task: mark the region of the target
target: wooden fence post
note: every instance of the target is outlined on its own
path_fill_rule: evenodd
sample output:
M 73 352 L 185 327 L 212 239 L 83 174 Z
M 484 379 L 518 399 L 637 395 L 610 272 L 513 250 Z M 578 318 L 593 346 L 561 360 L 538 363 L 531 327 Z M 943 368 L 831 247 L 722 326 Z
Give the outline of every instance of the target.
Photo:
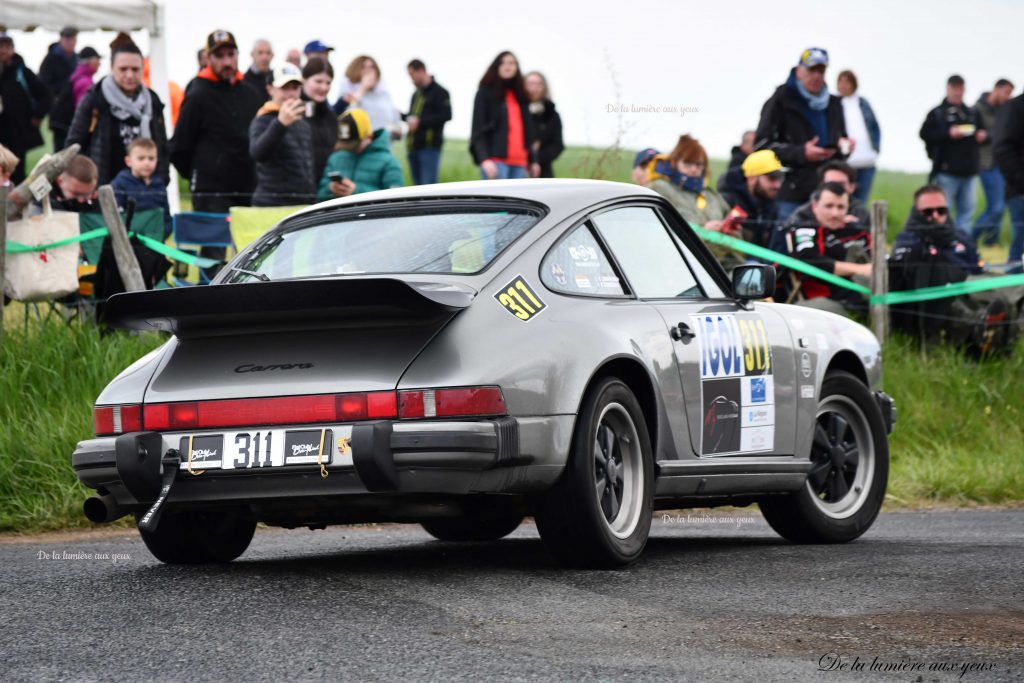
M 889 285 L 887 259 L 887 201 L 874 201 L 871 206 L 872 262 L 871 290 L 874 295 L 887 294 Z M 872 304 L 870 308 L 872 327 L 874 332 L 880 343 L 884 344 L 887 339 L 889 328 L 889 312 L 887 304 Z
M 109 231 L 112 245 L 118 269 L 127 292 L 142 291 L 146 289 L 143 276 L 116 203 L 114 192 L 110 185 L 104 185 L 98 189 L 98 197 L 104 219 Z

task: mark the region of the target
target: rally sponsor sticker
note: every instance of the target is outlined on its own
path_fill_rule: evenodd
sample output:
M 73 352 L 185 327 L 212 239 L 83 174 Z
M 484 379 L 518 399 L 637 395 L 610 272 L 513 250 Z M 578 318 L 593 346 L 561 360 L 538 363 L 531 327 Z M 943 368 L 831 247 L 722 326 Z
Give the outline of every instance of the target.
M 522 275 L 517 275 L 512 281 L 494 294 L 494 299 L 511 314 L 523 322 L 529 322 L 546 309 L 546 306 L 535 289 L 531 287 Z
M 700 455 L 725 455 L 770 451 L 774 449 L 775 395 L 772 352 L 765 324 L 757 313 L 690 315 L 697 338 L 699 354 L 698 362 L 701 380 L 702 421 Z
M 187 468 L 190 464 L 197 469 L 216 469 L 222 467 L 223 453 L 223 435 L 194 436 L 185 436 L 180 439 L 179 451 L 182 455 L 182 468 Z
M 300 464 L 312 464 L 320 462 L 328 465 L 331 460 L 331 450 L 333 438 L 333 432 L 329 429 L 316 429 L 312 430 L 290 431 L 286 433 L 284 459 L 285 465 Z

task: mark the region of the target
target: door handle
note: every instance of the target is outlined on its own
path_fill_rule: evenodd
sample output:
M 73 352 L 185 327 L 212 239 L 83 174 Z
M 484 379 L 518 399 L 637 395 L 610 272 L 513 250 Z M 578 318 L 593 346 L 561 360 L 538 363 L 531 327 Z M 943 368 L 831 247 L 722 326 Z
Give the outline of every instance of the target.
M 670 332 L 671 336 L 674 340 L 681 341 L 693 339 L 696 335 L 686 323 L 680 322 L 676 326 L 671 328 Z

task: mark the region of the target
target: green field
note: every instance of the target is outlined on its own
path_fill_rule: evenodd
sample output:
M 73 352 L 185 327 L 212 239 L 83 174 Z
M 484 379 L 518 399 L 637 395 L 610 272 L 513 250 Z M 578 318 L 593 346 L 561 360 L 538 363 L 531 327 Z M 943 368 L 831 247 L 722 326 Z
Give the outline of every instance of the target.
M 949 348 L 923 349 L 898 335 L 885 347 L 885 388 L 898 401 L 899 419 L 891 439 L 892 465 L 887 506 L 1022 504 L 1024 500 L 1024 403 L 1020 399 L 1020 378 L 1024 376 L 1024 344 L 1019 344 L 1012 356 L 976 362 Z M 7 331 L 0 357 L 0 531 L 24 531 L 89 526 L 81 513 L 81 502 L 91 493 L 77 482 L 69 464 L 76 441 L 92 436 L 91 405 L 104 385 L 131 362 L 163 341 L 156 335 L 101 334 L 94 326 L 67 325 L 57 316 L 41 322 L 32 315 L 26 327 L 23 307 L 14 303 L 6 309 Z M 627 182 L 633 152 L 569 149 L 555 167 L 560 176 L 598 176 Z M 890 235 L 901 224 L 909 209 L 911 192 L 925 179 L 921 176 L 881 171 L 877 176 L 874 197 L 890 201 Z M 443 180 L 475 179 L 478 175 L 462 142 L 450 142 L 443 159 Z

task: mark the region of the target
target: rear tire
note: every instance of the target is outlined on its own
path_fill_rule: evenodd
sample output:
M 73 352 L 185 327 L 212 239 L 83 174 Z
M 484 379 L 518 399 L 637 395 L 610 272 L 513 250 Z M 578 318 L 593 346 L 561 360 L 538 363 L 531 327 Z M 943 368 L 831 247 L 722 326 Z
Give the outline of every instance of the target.
M 426 519 L 420 524 L 430 535 L 439 540 L 454 542 L 495 541 L 507 536 L 518 528 L 524 517 L 523 513 L 502 506 L 492 507 L 483 505 L 472 505 L 462 516 Z
M 889 459 L 887 435 L 880 410 L 864 383 L 849 373 L 835 372 L 825 377 L 816 416 L 815 435 L 811 451 L 812 468 L 804 485 L 798 492 L 762 499 L 759 505 L 766 520 L 777 533 L 791 541 L 803 543 L 844 543 L 859 537 L 871 526 L 881 509 L 887 483 Z
M 162 562 L 169 564 L 206 564 L 230 562 L 244 553 L 252 540 L 256 526 L 256 520 L 244 514 L 222 511 L 190 511 L 173 513 L 168 511 L 163 514 L 156 529 L 150 533 L 139 529 L 141 537 L 151 554 Z
M 572 446 L 565 472 L 552 489 L 541 498 L 536 516 L 538 531 L 549 550 L 567 565 L 609 568 L 630 564 L 638 558 L 646 545 L 651 523 L 653 488 L 653 458 L 649 435 L 642 410 L 630 389 L 617 378 L 604 378 L 586 395 L 576 424 Z

